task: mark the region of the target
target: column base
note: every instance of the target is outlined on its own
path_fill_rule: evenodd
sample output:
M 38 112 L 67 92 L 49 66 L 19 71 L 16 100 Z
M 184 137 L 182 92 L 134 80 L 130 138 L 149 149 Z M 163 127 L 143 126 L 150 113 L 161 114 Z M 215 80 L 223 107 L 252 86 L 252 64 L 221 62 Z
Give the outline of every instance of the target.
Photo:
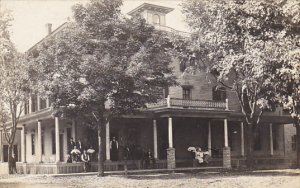
M 224 147 L 223 150 L 223 167 L 229 169 L 231 169 L 231 154 L 230 147 Z
M 175 148 L 168 148 L 167 151 L 167 168 L 170 169 L 175 169 L 176 167 L 175 151 Z

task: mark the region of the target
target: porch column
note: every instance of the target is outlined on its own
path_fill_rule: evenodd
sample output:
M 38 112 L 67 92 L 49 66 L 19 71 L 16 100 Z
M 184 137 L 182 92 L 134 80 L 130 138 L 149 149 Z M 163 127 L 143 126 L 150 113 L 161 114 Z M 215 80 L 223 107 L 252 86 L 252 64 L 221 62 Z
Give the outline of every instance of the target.
M 224 120 L 224 140 L 223 157 L 223 167 L 226 168 L 231 168 L 231 160 L 230 147 L 228 145 L 228 123 L 226 117 Z
M 26 163 L 26 141 L 25 128 L 25 124 L 23 124 L 21 132 L 21 162 Z
M 71 138 L 72 136 L 73 140 L 77 140 L 76 137 L 76 122 L 74 118 L 72 120 L 71 134 Z
M 0 130 L 0 162 L 3 162 L 3 151 L 2 138 L 2 130 Z
M 157 122 L 154 118 L 153 123 L 153 134 L 154 148 L 154 158 L 157 159 L 158 157 L 158 149 L 157 144 L 158 146 L 157 135 Z
M 244 129 L 243 122 L 241 122 L 240 127 L 241 132 L 240 130 L 241 134 L 240 132 L 241 136 L 240 134 L 241 137 L 241 156 L 244 156 L 245 155 L 244 142 Z
M 211 143 L 211 122 L 212 121 L 208 120 L 208 150 L 210 157 L 212 153 L 211 150 L 212 152 Z
M 42 127 L 41 129 L 42 121 L 40 120 L 38 120 L 38 128 L 37 132 L 38 136 L 37 134 L 38 137 L 37 142 L 38 140 L 37 145 L 38 149 L 37 150 L 37 159 L 40 164 L 42 161 Z
M 176 167 L 175 154 L 175 148 L 173 148 L 173 134 L 172 123 L 172 119 L 170 116 L 168 119 L 168 132 L 169 148 L 167 150 L 167 168 L 170 169 L 174 169 Z
M 108 121 L 106 124 L 106 160 L 109 161 L 111 160 L 110 155 L 110 125 Z
M 272 123 L 269 124 L 269 129 L 270 133 L 269 131 L 270 136 L 269 139 L 270 137 L 269 143 L 270 141 L 270 154 L 272 157 L 274 153 L 273 148 L 273 135 L 272 131 L 273 133 L 272 128 Z
M 173 128 L 172 123 L 172 119 L 170 116 L 168 119 L 168 134 L 169 148 L 173 148 L 173 131 L 172 126 Z
M 228 147 L 228 123 L 227 119 L 224 119 L 224 147 Z
M 56 162 L 60 162 L 60 145 L 59 130 L 60 126 L 59 125 L 59 118 L 57 117 L 55 117 L 55 140 L 56 146 L 55 144 L 56 152 Z

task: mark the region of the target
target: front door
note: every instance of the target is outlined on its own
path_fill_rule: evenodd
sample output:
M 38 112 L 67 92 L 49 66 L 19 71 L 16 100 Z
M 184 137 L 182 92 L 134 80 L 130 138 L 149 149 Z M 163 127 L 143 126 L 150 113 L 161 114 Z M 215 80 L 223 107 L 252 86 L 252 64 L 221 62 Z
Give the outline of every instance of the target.
M 63 138 L 64 138 L 63 134 L 60 134 L 59 143 L 60 141 L 59 145 L 60 143 L 60 161 L 64 161 L 64 152 L 63 154 L 64 151 L 64 147 L 63 149 L 64 143 L 63 145 L 64 141 Z
M 8 145 L 3 145 L 3 162 L 8 162 Z

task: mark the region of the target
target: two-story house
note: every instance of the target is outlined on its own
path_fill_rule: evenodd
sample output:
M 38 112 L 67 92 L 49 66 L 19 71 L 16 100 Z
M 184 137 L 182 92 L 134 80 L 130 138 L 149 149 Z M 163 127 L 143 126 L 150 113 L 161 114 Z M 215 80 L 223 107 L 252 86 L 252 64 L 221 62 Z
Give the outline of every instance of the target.
M 172 64 L 174 68 L 174 73 L 178 78 L 179 86 L 165 88 L 161 94 L 166 98 L 155 104 L 149 104 L 145 112 L 138 115 L 126 115 L 111 120 L 106 126 L 106 152 L 105 170 L 123 170 L 125 151 L 131 151 L 128 163 L 129 168 L 143 168 L 143 153 L 150 150 L 155 158 L 154 168 L 167 168 L 172 169 L 182 167 L 190 167 L 195 166 L 191 153 L 187 150 L 190 146 L 199 147 L 209 152 L 212 158 L 208 166 L 218 166 L 222 168 L 238 167 L 244 164 L 247 144 L 244 131 L 246 125 L 243 120 L 239 103 L 235 93 L 223 87 L 219 87 L 213 76 L 205 72 L 193 74 L 184 73 L 179 62 L 175 57 Z M 81 140 L 86 149 L 97 147 L 97 135 L 75 118 L 71 119 L 64 117 L 51 117 L 51 101 L 44 100 L 33 94 L 22 116 L 16 138 L 14 151 L 17 155 L 19 160 L 17 166 L 20 173 L 69 173 L 82 171 L 82 163 L 67 163 L 69 154 L 68 143 L 71 138 L 76 141 Z M 254 149 L 255 160 L 258 166 L 266 167 L 267 165 L 290 166 L 296 157 L 295 128 L 290 122 L 290 118 L 280 108 L 273 112 L 266 112 L 262 119 L 259 134 L 256 138 Z M 189 38 L 189 33 L 179 32 L 167 26 L 166 18 L 173 8 L 144 3 L 131 11 L 129 15 L 134 16 L 138 14 L 142 15 L 149 24 L 153 24 L 155 28 L 169 32 L 175 32 Z M 0 163 L 0 168 L 5 171 L 3 164 L 7 161 L 7 145 L 2 135 L 0 139 L 1 151 L 0 159 L 4 163 Z M 116 152 L 112 152 L 112 146 L 111 141 L 113 137 L 117 141 Z M 65 23 L 46 37 L 51 37 L 64 28 Z M 92 171 L 97 169 L 96 163 L 92 165 Z M 97 158 L 95 151 L 93 158 Z M 50 23 L 46 27 L 51 28 Z

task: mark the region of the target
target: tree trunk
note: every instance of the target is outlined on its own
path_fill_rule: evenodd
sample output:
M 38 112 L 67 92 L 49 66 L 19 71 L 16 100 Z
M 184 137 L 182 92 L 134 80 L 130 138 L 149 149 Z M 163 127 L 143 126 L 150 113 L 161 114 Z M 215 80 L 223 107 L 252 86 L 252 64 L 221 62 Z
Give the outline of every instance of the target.
M 300 168 L 300 125 L 298 121 L 296 124 L 296 145 L 297 149 L 296 147 L 297 157 L 297 164 L 296 162 L 297 168 Z
M 14 144 L 9 144 L 8 151 L 8 164 L 9 174 L 13 174 L 12 167 L 12 161 L 13 163 L 12 159 L 13 145 Z
M 254 133 L 253 124 L 248 124 L 247 126 L 246 133 L 247 143 L 247 147 L 246 164 L 247 168 L 252 169 L 254 165 L 254 157 L 253 153 L 254 139 Z
M 104 145 L 103 138 L 104 138 L 103 134 L 105 130 L 104 129 L 104 125 L 103 127 L 104 123 L 101 121 L 99 122 L 98 123 L 98 177 L 103 177 L 104 175 L 104 147 L 103 149 Z

